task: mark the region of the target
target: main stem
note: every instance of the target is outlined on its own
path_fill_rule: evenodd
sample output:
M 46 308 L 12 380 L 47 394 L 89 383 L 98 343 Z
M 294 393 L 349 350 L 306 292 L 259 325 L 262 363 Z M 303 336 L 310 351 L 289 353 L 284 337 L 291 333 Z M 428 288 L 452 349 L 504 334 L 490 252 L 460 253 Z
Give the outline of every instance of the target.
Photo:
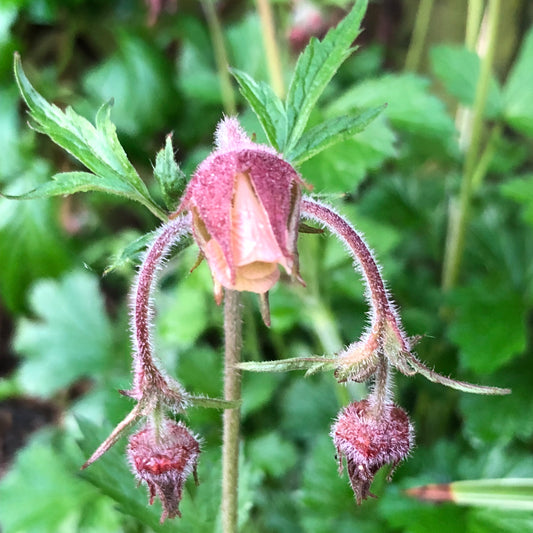
M 225 409 L 223 417 L 222 483 L 222 503 L 221 508 L 223 533 L 236 533 L 238 529 L 238 481 L 240 408 Z M 235 367 L 241 360 L 242 336 L 241 303 L 240 293 L 236 291 L 225 290 L 224 319 L 225 345 L 224 398 L 229 401 L 239 401 L 241 397 L 241 372 Z
M 406 59 L 405 69 L 409 71 L 416 72 L 420 66 L 422 55 L 431 17 L 431 14 L 434 0 L 420 0 L 412 36 Z

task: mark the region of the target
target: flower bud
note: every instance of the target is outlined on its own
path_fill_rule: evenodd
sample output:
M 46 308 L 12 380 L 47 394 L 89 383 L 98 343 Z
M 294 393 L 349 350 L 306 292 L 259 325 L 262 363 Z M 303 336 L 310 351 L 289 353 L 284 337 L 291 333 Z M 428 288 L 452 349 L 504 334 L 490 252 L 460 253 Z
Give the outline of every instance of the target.
M 149 504 L 153 504 L 156 494 L 161 501 L 163 508 L 161 523 L 167 518 L 181 517 L 179 506 L 185 481 L 192 472 L 197 484 L 197 461 L 200 450 L 200 445 L 198 440 L 185 425 L 169 420 L 165 420 L 158 429 L 150 425 L 130 437 L 127 453 L 133 470 L 140 482 L 144 481 L 147 485 L 149 490 Z
M 387 403 L 376 413 L 375 405 L 367 399 L 358 402 L 354 402 L 342 410 L 332 428 L 331 433 L 336 448 L 339 465 L 339 475 L 343 470 L 343 458 L 345 458 L 350 481 L 358 505 L 369 496 L 374 496 L 370 491 L 370 487 L 375 475 L 380 468 L 389 463 L 393 465 L 393 469 L 407 456 L 414 443 L 414 431 L 411 423 L 405 411 L 391 403 Z M 393 471 L 389 474 L 389 480 L 392 475 Z
M 292 166 L 278 156 L 274 150 L 266 146 L 253 143 L 246 135 L 235 118 L 225 118 L 218 126 L 216 134 L 216 150 L 199 165 L 188 187 L 178 211 L 190 210 L 193 217 L 193 234 L 210 267 L 214 282 L 217 301 L 221 299 L 223 287 L 234 290 L 265 293 L 275 284 L 279 277 L 278 263 L 293 277 L 298 277 L 298 267 L 296 245 L 299 217 L 301 179 Z

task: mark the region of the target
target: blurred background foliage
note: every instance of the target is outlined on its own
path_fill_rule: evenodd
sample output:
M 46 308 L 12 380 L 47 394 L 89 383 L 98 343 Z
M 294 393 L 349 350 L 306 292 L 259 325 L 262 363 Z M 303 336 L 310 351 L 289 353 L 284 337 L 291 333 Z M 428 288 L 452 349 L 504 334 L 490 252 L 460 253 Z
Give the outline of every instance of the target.
M 357 508 L 346 477 L 339 478 L 328 428 L 347 397 L 358 399 L 366 392 L 363 384 L 341 389 L 329 374 L 305 378 L 300 374 L 244 376 L 242 467 L 240 502 L 242 532 L 450 532 L 533 532 L 533 514 L 525 512 L 426 504 L 409 499 L 402 490 L 416 485 L 482 478 L 533 477 L 532 325 L 533 287 L 533 6 L 528 0 L 505 0 L 499 17 L 497 46 L 482 135 L 485 159 L 483 178 L 473 192 L 460 278 L 448 292 L 441 288 L 449 202 L 459 191 L 465 150 L 460 116 L 473 105 L 480 66 L 478 56 L 463 45 L 468 1 L 448 0 L 433 2 L 426 42 L 413 52 L 412 33 L 420 16 L 418 0 L 384 0 L 371 2 L 357 52 L 344 64 L 312 117 L 312 121 L 387 102 L 387 110 L 362 133 L 325 151 L 302 165 L 302 176 L 352 220 L 375 251 L 409 334 L 424 336 L 417 347 L 420 358 L 441 371 L 465 380 L 513 388 L 512 396 L 487 398 L 458 393 L 417 378 L 396 377 L 397 399 L 411 415 L 417 431 L 417 447 L 389 486 L 382 471 L 372 489 L 380 497 Z M 147 508 L 144 488 L 137 489 L 123 455 L 124 441 L 82 475 L 78 468 L 131 406 L 116 390 L 128 388 L 130 365 L 127 294 L 136 263 L 135 240 L 159 225 L 143 206 L 98 193 L 24 202 L 0 199 L 0 521 L 2 532 L 69 532 L 216 531 L 218 521 L 221 423 L 218 411 L 191 410 L 188 425 L 205 438 L 197 488 L 189 483 L 181 507 L 184 518 L 159 526 L 160 508 Z M 3 193 L 17 194 L 30 190 L 57 172 L 81 168 L 69 155 L 28 127 L 12 73 L 13 51 L 20 51 L 27 75 L 40 93 L 61 107 L 68 105 L 91 120 L 101 104 L 113 98 L 112 118 L 128 156 L 155 198 L 160 193 L 152 174 L 156 154 L 171 131 L 179 162 L 188 175 L 209 151 L 214 128 L 224 109 L 210 32 L 199 1 L 0 0 L 0 183 Z M 271 293 L 272 328 L 264 328 L 254 296 L 245 297 L 245 359 L 255 360 L 334 352 L 357 337 L 364 324 L 366 308 L 361 285 L 340 245 L 322 236 L 302 234 L 299 245 L 305 289 L 281 282 Z M 190 274 L 196 252 L 190 247 L 169 262 L 157 295 L 156 350 L 164 366 L 194 393 L 221 395 L 221 310 L 213 303 L 211 278 L 204 264 Z M 231 65 L 268 82 L 259 18 L 252 1 L 217 2 Z M 273 3 L 287 79 L 298 52 L 312 32 L 320 34 L 341 18 L 346 1 L 317 2 L 323 26 L 311 29 L 295 18 L 296 3 L 280 0 Z M 247 130 L 264 141 L 262 130 L 235 90 L 240 116 Z M 405 66 L 408 50 L 419 55 Z

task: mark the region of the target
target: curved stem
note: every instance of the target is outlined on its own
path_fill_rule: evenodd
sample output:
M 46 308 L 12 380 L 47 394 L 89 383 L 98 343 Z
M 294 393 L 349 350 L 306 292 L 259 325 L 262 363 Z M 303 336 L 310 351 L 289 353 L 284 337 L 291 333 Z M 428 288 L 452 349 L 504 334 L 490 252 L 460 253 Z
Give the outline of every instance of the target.
M 240 408 L 234 408 L 225 410 L 223 418 L 222 483 L 222 503 L 221 508 L 223 533 L 236 533 L 238 529 L 238 478 L 240 415 Z M 226 401 L 239 401 L 241 397 L 241 373 L 237 366 L 240 361 L 242 342 L 241 299 L 239 291 L 225 290 L 224 320 L 225 340 L 225 355 L 224 396 Z
M 155 364 L 152 353 L 151 328 L 153 313 L 151 302 L 151 297 L 157 278 L 157 273 L 176 241 L 189 233 L 191 225 L 190 216 L 186 215 L 172 219 L 162 227 L 158 235 L 148 250 L 145 256 L 139 271 L 133 293 L 133 310 L 132 315 L 133 321 L 134 365 L 135 374 L 133 391 L 136 398 L 140 399 L 146 386 L 151 385 L 161 386 L 167 383 Z
M 381 329 L 381 325 L 386 318 L 392 319 L 396 323 L 396 318 L 377 264 L 371 252 L 362 238 L 348 222 L 329 207 L 309 198 L 305 197 L 302 201 L 301 210 L 301 215 L 306 218 L 311 219 L 325 226 L 348 246 L 352 256 L 360 266 L 367 287 L 366 294 L 372 308 L 372 331 L 377 332 Z

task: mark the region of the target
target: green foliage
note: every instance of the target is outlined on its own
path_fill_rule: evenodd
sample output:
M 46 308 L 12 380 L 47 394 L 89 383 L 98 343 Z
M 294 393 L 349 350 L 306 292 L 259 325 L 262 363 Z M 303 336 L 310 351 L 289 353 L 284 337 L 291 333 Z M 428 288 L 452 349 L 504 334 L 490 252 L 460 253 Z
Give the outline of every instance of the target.
M 17 371 L 16 378 L 22 389 L 35 396 L 48 397 L 84 376 L 98 379 L 113 362 L 113 350 L 111 326 L 105 312 L 104 304 L 95 277 L 85 272 L 74 272 L 57 281 L 44 280 L 35 285 L 30 295 L 30 308 L 36 318 L 20 320 L 13 347 L 24 357 L 23 363 Z
M 478 55 L 464 47 L 444 46 L 435 46 L 431 51 L 432 68 L 436 76 L 442 81 L 448 92 L 464 105 L 472 107 L 474 102 L 481 61 Z M 490 83 L 485 112 L 488 118 L 496 118 L 502 110 L 502 100 L 501 89 L 493 76 Z
M 512 68 L 504 88 L 503 96 L 505 108 L 505 117 L 507 122 L 518 131 L 529 136 L 533 136 L 533 103 L 530 97 L 530 93 L 529 89 L 533 82 L 533 28 L 531 28 L 527 34 L 522 45 L 519 56 Z
M 243 373 L 240 529 L 243 533 L 353 533 L 445 533 L 521 533 L 532 529 L 531 512 L 427 504 L 410 499 L 403 490 L 431 483 L 533 477 L 530 452 L 533 435 L 531 312 L 533 305 L 533 159 L 531 155 L 533 35 L 526 13 L 518 26 L 507 16 L 499 45 L 482 128 L 479 167 L 485 169 L 469 208 L 463 264 L 456 288 L 445 295 L 441 288 L 443 250 L 463 163 L 465 132 L 453 113 L 457 104 L 471 107 L 477 87 L 480 59 L 463 47 L 439 44 L 425 51 L 432 69 L 416 74 L 403 71 L 408 20 L 400 17 L 385 42 L 365 15 L 367 1 L 358 1 L 345 19 L 319 41 L 315 39 L 298 60 L 284 38 L 294 27 L 286 1 L 275 10 L 284 80 L 292 80 L 286 99 L 278 98 L 270 86 L 260 21 L 251 4 L 220 11 L 231 71 L 243 97 L 237 107 L 245 129 L 289 158 L 316 194 L 348 217 L 365 236 L 375 253 L 408 335 L 426 335 L 416 346 L 418 358 L 444 374 L 513 390 L 509 396 L 485 397 L 451 391 L 420 378 L 395 377 L 396 401 L 409 412 L 416 429 L 416 447 L 388 485 L 386 468 L 379 472 L 371 489 L 378 497 L 356 507 L 346 472 L 340 477 L 329 430 L 340 407 L 367 394 L 367 384 L 337 385 L 330 372 L 305 378 L 305 370 L 277 374 Z M 162 10 L 154 27 L 147 27 L 143 2 L 13 1 L 0 8 L 0 179 L 2 193 L 25 201 L 0 198 L 0 289 L 2 324 L 0 395 L 0 420 L 11 424 L 2 443 L 0 527 L 4 533 L 182 531 L 219 532 L 221 412 L 193 405 L 185 423 L 203 438 L 198 487 L 188 480 L 180 507 L 184 517 L 160 525 L 161 504 L 148 505 L 146 487 L 138 487 L 124 455 L 126 436 L 90 468 L 80 473 L 80 466 L 132 406 L 117 390 L 131 388 L 128 293 L 140 258 L 155 233 L 154 214 L 163 221 L 176 208 L 188 176 L 211 149 L 214 127 L 223 112 L 213 41 L 198 6 L 180 3 L 176 14 Z M 297 248 L 305 287 L 290 283 L 285 274 L 270 294 L 272 327 L 263 326 L 254 294 L 244 298 L 244 358 L 251 364 L 332 353 L 353 341 L 367 323 L 363 286 L 342 246 L 323 235 L 300 235 Z M 154 296 L 153 343 L 162 366 L 194 395 L 222 396 L 222 312 L 213 300 L 211 276 L 205 262 L 192 272 L 198 249 L 185 239 L 166 264 Z M 27 444 L 12 458 L 9 444 L 18 437 L 21 424 L 16 402 L 32 404 L 34 396 L 53 405 L 62 423 L 29 439 L 29 426 L 40 421 L 30 416 L 23 432 Z M 450 23 L 440 20 L 429 41 L 460 42 Z M 25 126 L 24 105 L 19 105 L 16 80 L 30 112 L 30 123 L 67 153 Z M 16 82 L 9 70 L 14 49 L 21 50 L 25 65 L 15 62 Z M 330 4 L 348 6 L 345 1 L 319 3 L 328 21 Z M 356 54 L 353 43 L 363 26 L 365 30 Z M 390 18 L 386 2 L 372 7 Z M 463 22 L 466 11 L 453 10 Z M 98 110 L 94 125 L 86 119 Z
M 164 214 L 151 198 L 148 190 L 129 161 L 116 135 L 115 127 L 110 119 L 111 103 L 104 104 L 99 110 L 96 116 L 95 127 L 69 107 L 64 112 L 54 105 L 49 104 L 32 86 L 22 70 L 20 59 L 17 55 L 15 61 L 15 74 L 19 88 L 30 110 L 34 129 L 47 135 L 55 142 L 66 150 L 88 168 L 92 172 L 66 172 L 54 175 L 53 180 L 19 197 L 23 199 L 38 198 L 91 190 L 103 191 L 125 197 L 143 204 L 157 216 L 164 219 Z

